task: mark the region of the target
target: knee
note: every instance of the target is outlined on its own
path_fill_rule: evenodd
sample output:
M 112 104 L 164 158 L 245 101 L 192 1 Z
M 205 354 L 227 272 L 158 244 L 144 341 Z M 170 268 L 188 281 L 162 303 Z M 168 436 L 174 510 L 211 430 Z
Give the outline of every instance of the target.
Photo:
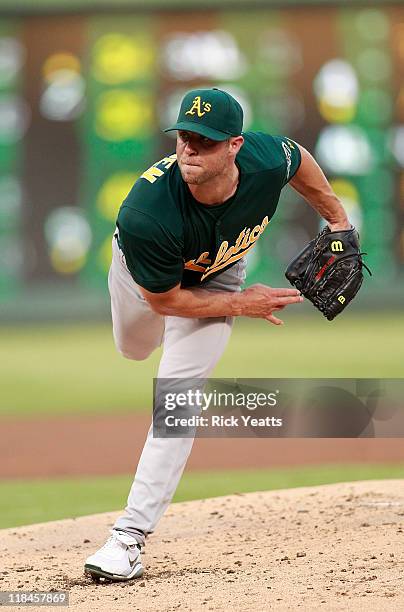
M 118 351 L 124 358 L 137 361 L 142 361 L 148 358 L 152 351 L 141 347 L 128 347 L 124 345 L 120 345 L 116 347 Z

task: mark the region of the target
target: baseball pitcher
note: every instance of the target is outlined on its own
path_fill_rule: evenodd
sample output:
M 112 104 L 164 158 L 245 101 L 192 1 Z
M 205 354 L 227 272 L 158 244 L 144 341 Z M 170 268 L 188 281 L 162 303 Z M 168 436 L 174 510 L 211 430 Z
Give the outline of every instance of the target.
M 183 99 L 176 124 L 165 131 L 177 130 L 176 153 L 168 155 L 147 169 L 136 182 L 120 208 L 113 240 L 113 256 L 109 276 L 114 339 L 119 352 L 128 359 L 144 360 L 162 343 L 163 351 L 157 378 L 208 378 L 222 354 L 230 337 L 234 316 L 261 318 L 275 325 L 283 324 L 276 314 L 287 306 L 303 302 L 302 288 L 273 288 L 259 284 L 243 289 L 246 256 L 269 227 L 276 210 L 282 188 L 288 183 L 302 195 L 326 221 L 330 237 L 335 231 L 343 244 L 345 234 L 352 237 L 352 228 L 342 206 L 313 157 L 300 145 L 288 138 L 255 132 L 243 132 L 243 111 L 238 102 L 227 92 L 215 88 L 189 91 Z M 152 533 L 171 500 L 182 474 L 193 443 L 192 438 L 154 438 L 150 428 L 129 495 L 126 509 L 116 522 L 105 545 L 87 559 L 84 571 L 95 579 L 128 580 L 142 575 L 141 549 L 148 534 Z M 293 283 L 302 278 L 302 264 L 300 268 L 290 279 Z M 360 266 L 360 253 L 357 247 L 355 261 Z M 306 253 L 304 269 L 311 264 Z M 346 295 L 345 306 L 354 295 Z

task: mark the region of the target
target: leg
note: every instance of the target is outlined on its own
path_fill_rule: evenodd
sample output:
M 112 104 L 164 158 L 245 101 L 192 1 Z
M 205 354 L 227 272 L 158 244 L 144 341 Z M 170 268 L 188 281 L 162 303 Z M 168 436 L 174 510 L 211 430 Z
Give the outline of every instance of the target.
M 128 359 L 141 360 L 146 359 L 154 349 L 161 345 L 164 331 L 164 317 L 153 312 L 144 298 L 125 265 L 124 258 L 118 247 L 116 239 L 113 238 L 112 248 L 113 256 L 108 278 L 108 284 L 111 297 L 111 307 L 113 326 L 113 332 L 115 344 L 119 352 Z
M 170 503 L 182 474 L 193 444 L 193 438 L 154 438 L 151 426 L 138 466 L 134 481 L 130 491 L 125 512 L 115 523 L 114 529 L 120 529 L 134 536 L 139 543 L 143 545 L 147 534 L 153 532 L 159 520 Z M 158 378 L 205 378 L 209 376 L 223 352 L 229 339 L 233 321 L 231 317 L 204 319 L 193 319 L 177 317 L 167 317 L 164 344 L 164 350 L 158 373 Z
M 129 495 L 125 512 L 115 523 L 111 537 L 101 549 L 87 559 L 84 570 L 95 579 L 106 578 L 114 580 L 126 580 L 142 575 L 143 569 L 139 552 L 147 535 L 153 531 L 170 502 L 180 479 L 193 444 L 193 438 L 153 438 L 153 430 L 150 428 Z M 230 336 L 233 321 L 231 317 L 204 319 L 193 319 L 177 317 L 167 317 L 163 353 L 158 374 L 159 378 L 201 378 L 201 387 L 204 378 L 208 377 L 221 355 Z M 132 310 L 127 311 L 123 298 L 124 294 L 129 301 L 133 299 L 133 281 L 124 275 L 126 288 L 113 286 L 120 281 L 115 275 L 117 263 L 125 264 L 118 259 L 110 275 L 110 285 L 114 322 L 114 333 L 118 347 L 126 346 L 131 358 L 139 358 L 137 334 L 131 336 L 131 342 L 126 344 L 125 329 L 130 335 Z M 209 289 L 238 291 L 244 279 L 244 263 L 238 264 L 209 283 Z M 161 342 L 162 328 L 159 319 L 152 336 L 143 337 L 144 328 L 139 328 L 145 355 Z M 130 324 L 122 325 L 127 319 Z

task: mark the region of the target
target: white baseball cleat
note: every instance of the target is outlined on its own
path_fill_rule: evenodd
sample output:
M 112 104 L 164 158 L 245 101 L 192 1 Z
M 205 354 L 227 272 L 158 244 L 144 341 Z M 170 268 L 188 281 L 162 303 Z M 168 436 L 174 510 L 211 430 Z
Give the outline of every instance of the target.
M 140 552 L 141 548 L 134 537 L 122 531 L 111 530 L 111 535 L 104 546 L 86 560 L 84 568 L 84 572 L 89 575 L 96 581 L 103 579 L 113 581 L 124 581 L 133 579 L 142 576 L 144 569 L 141 562 Z

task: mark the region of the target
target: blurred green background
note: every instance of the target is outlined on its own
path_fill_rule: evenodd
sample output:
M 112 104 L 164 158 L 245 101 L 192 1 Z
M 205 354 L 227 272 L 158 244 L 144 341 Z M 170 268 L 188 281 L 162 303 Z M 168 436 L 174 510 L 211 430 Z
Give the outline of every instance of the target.
M 359 305 L 397 306 L 403 300 L 404 228 L 404 101 L 402 78 L 404 67 L 402 2 L 392 0 L 367 6 L 360 2 L 297 1 L 285 3 L 258 0 L 252 4 L 240 0 L 227 6 L 215 1 L 192 9 L 182 0 L 153 1 L 123 0 L 118 4 L 94 0 L 70 3 L 47 0 L 6 2 L 0 15 L 0 179 L 0 321 L 101 318 L 107 317 L 106 277 L 110 261 L 112 232 L 119 207 L 135 180 L 150 164 L 175 150 L 173 137 L 161 131 L 174 121 L 183 92 L 199 86 L 217 86 L 228 90 L 243 104 L 246 129 L 288 135 L 314 153 L 360 234 L 374 278 L 364 284 Z M 319 218 L 292 189 L 286 188 L 269 229 L 248 256 L 248 283 L 265 282 L 280 285 L 286 264 L 319 229 Z

